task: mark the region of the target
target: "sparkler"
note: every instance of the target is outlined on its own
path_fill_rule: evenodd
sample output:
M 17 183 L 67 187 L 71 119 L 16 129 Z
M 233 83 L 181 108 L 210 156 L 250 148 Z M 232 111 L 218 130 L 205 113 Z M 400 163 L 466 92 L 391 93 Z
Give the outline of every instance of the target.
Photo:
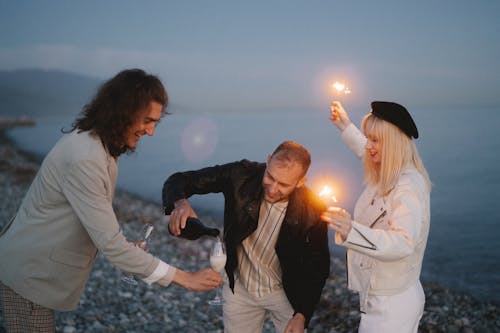
M 337 203 L 337 199 L 336 198 L 334 194 L 333 196 L 333 191 L 328 185 L 324 185 L 322 190 L 319 192 L 319 196 L 325 201 L 329 201 L 330 199 L 333 203 Z
M 336 81 L 332 84 L 332 88 L 336 90 L 337 94 L 338 95 L 342 94 L 347 95 L 351 93 L 351 91 L 349 87 L 344 83 L 342 82 Z

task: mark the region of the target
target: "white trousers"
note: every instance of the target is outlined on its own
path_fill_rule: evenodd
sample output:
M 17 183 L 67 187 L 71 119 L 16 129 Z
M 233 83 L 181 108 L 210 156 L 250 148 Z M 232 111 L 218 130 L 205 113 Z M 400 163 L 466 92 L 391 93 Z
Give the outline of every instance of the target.
M 369 295 L 367 301 L 366 314 L 362 313 L 358 333 L 417 333 L 419 322 L 423 314 L 425 299 L 424 291 L 419 280 L 416 284 L 399 294 L 388 296 L 383 296 Z
M 236 280 L 234 289 L 235 293 L 233 294 L 227 282 L 224 284 L 223 291 L 224 302 L 223 307 L 224 333 L 253 333 L 262 332 L 266 311 L 269 312 L 277 333 L 283 333 L 289 321 L 293 316 L 294 310 L 290 304 L 283 289 L 278 290 L 270 294 L 260 298 L 249 294 L 239 281 L 240 280 Z

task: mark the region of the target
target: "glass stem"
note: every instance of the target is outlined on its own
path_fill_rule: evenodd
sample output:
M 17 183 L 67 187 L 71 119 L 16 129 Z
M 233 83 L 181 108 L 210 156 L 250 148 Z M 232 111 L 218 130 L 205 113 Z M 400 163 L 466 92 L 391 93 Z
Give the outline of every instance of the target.
M 220 293 L 220 291 L 221 287 L 217 287 L 216 292 L 215 300 L 216 299 L 220 300 L 219 299 L 221 298 Z

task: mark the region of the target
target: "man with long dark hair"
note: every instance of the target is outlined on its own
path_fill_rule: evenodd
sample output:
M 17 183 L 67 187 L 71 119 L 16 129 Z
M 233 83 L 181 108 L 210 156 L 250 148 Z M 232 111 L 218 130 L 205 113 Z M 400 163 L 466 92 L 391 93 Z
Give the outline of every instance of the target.
M 16 215 L 0 234 L 0 296 L 8 332 L 51 332 L 55 330 L 54 311 L 68 311 L 75 308 L 83 291 L 98 250 L 114 265 L 126 272 L 137 276 L 148 284 L 155 283 L 165 286 L 174 283 L 190 290 L 205 291 L 213 289 L 221 283 L 221 275 L 209 269 L 196 272 L 185 272 L 169 265 L 126 240 L 121 231 L 112 207 L 117 174 L 117 159 L 122 154 L 134 150 L 141 136 L 154 134 L 155 126 L 166 113 L 168 97 L 160 79 L 139 69 L 123 70 L 101 86 L 93 100 L 85 107 L 70 129 L 56 144 L 45 158 Z

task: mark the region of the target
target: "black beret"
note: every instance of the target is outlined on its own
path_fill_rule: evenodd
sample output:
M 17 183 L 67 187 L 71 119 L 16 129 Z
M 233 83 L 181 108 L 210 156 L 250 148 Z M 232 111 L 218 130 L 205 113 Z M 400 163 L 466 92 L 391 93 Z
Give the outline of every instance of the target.
M 409 113 L 405 107 L 399 104 L 393 102 L 375 101 L 370 104 L 372 109 L 371 113 L 379 118 L 380 118 L 393 124 L 399 128 L 409 137 L 418 138 L 418 130 L 414 121 Z

